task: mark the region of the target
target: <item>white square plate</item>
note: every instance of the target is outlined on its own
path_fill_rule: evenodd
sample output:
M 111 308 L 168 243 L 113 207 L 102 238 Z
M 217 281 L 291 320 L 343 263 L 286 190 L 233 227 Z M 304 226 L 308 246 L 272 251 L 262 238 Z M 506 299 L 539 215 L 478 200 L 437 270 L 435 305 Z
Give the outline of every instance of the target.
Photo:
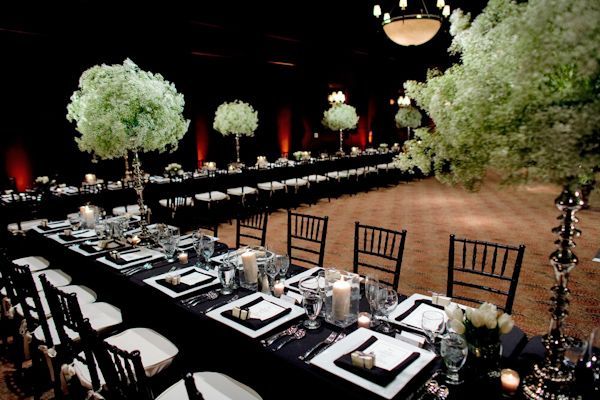
M 323 369 L 341 378 L 346 380 L 387 399 L 391 399 L 396 395 L 419 373 L 435 358 L 434 354 L 426 350 L 421 349 L 383 334 L 363 328 L 359 328 L 312 359 L 311 364 Z M 419 352 L 420 356 L 412 363 L 396 376 L 396 378 L 385 387 L 379 385 L 352 373 L 335 365 L 334 361 L 343 355 L 351 351 L 362 344 L 371 336 L 375 336 L 379 340 L 387 341 L 405 349 L 411 352 Z
M 403 324 L 399 321 L 394 320 L 402 314 L 407 311 L 414 305 L 417 300 L 431 300 L 431 297 L 423 294 L 415 293 L 397 305 L 399 306 L 389 314 L 388 321 L 391 323 L 402 326 Z M 439 311 L 444 315 L 444 321 L 447 322 L 448 317 L 442 309 L 436 311 Z M 455 303 L 464 310 L 469 307 L 459 304 Z M 414 329 L 423 330 L 418 327 L 408 326 Z
M 74 231 L 72 234 L 75 240 L 65 241 L 58 236 L 62 233 L 57 233 L 49 235 L 48 237 L 53 240 L 61 244 L 71 244 L 85 241 L 90 240 L 97 239 L 97 236 L 94 230 L 84 229 L 85 230 Z
M 183 268 L 173 272 L 169 272 L 148 278 L 143 281 L 145 283 L 164 293 L 172 298 L 177 298 L 188 294 L 214 285 L 219 283 L 219 280 L 216 276 L 216 272 L 209 270 L 204 270 L 193 266 L 189 267 Z M 180 275 L 186 273 L 191 270 L 203 273 L 203 274 L 210 275 L 215 277 L 215 279 L 208 281 L 203 285 L 193 287 L 186 291 L 180 292 L 175 292 L 160 284 L 157 281 L 164 278 L 169 275 L 173 275 L 175 274 Z
M 286 301 L 264 293 L 257 292 L 215 309 L 206 314 L 207 316 L 228 326 L 252 338 L 257 338 L 267 333 L 275 328 L 292 320 L 302 315 L 305 313 L 304 309 L 286 302 Z M 254 300 L 260 297 L 286 308 L 291 308 L 291 311 L 283 316 L 260 329 L 256 330 L 251 329 L 239 324 L 233 320 L 224 317 L 220 314 L 224 311 L 233 309 L 236 306 L 241 306 Z

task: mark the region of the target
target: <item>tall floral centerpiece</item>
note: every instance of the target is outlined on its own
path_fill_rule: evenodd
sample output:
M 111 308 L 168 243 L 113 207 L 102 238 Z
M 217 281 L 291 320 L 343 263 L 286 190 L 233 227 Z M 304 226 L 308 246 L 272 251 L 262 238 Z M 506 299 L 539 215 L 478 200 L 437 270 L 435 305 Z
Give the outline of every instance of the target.
M 354 129 L 357 125 L 359 118 L 354 107 L 350 105 L 339 102 L 333 102 L 330 108 L 324 112 L 322 122 L 325 127 L 333 131 L 339 131 L 339 154 L 344 155 L 343 146 L 343 131 L 345 130 Z
M 67 107 L 67 120 L 76 122 L 76 129 L 81 135 L 75 139 L 80 149 L 102 159 L 125 158 L 130 150 L 133 154 L 133 171 L 136 191 L 142 219 L 142 240 L 149 237 L 147 226 L 149 216 L 143 198 L 143 174 L 138 153 L 142 152 L 175 150 L 189 126 L 189 121 L 183 117 L 184 100 L 183 95 L 179 94 L 173 84 L 165 80 L 161 75 L 141 70 L 137 65 L 127 58 L 122 64 L 95 66 L 83 72 L 79 82 L 79 89 L 74 92 Z
M 473 369 L 479 373 L 497 377 L 499 364 L 502 350 L 500 336 L 509 333 L 514 326 L 514 322 L 511 316 L 498 310 L 495 305 L 488 303 L 483 303 L 477 308 L 467 308 L 465 313 L 457 304 L 452 303 L 444 308 L 448 318 L 448 328 L 459 334 L 464 336 L 468 344 L 469 352 L 469 359 Z
M 408 93 L 435 123 L 435 130 L 419 129 L 398 162 L 402 169 L 419 168 L 426 173 L 432 169 L 440 180 L 474 189 L 478 188 L 488 168 L 492 168 L 502 174 L 506 183 L 537 181 L 557 183 L 565 187 L 555 204 L 562 214 L 560 225 L 553 230 L 558 236 L 557 249 L 549 256 L 556 282 L 552 289 L 551 328 L 545 337 L 546 357 L 524 381 L 524 392 L 528 398 L 574 398 L 572 372 L 563 365 L 566 339 L 562 329 L 569 305 L 568 277 L 579 261 L 573 250 L 575 237 L 579 236 L 575 215 L 583 204 L 578 186 L 583 182 L 593 181 L 593 174 L 600 170 L 600 23 L 600 2 L 593 0 L 567 2 L 560 0 L 531 0 L 524 2 L 490 0 L 485 10 L 475 20 L 456 9 L 451 18 L 451 33 L 454 37 L 449 51 L 460 56 L 460 62 L 444 72 L 430 72 L 425 83 L 409 83 L 405 85 Z
M 238 100 L 222 103 L 216 110 L 213 124 L 213 128 L 224 136 L 231 135 L 235 135 L 236 153 L 236 162 L 238 168 L 244 165 L 240 161 L 240 136 L 253 136 L 258 126 L 258 114 L 250 104 Z
M 421 125 L 422 119 L 422 115 L 419 110 L 412 106 L 401 106 L 395 116 L 395 123 L 398 128 L 408 128 L 408 139 L 410 139 L 410 130 L 417 128 Z

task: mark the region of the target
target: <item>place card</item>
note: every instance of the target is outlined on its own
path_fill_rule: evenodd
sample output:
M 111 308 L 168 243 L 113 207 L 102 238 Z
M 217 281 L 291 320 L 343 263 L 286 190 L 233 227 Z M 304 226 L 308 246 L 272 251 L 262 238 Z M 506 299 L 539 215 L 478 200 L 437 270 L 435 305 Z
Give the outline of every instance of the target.
M 282 312 L 285 308 L 265 300 L 254 305 L 249 308 L 250 315 L 255 319 L 259 319 L 263 321 L 270 319 Z
M 395 335 L 395 338 L 420 348 L 424 345 L 425 341 L 425 337 L 405 331 L 401 331 L 400 333 Z
M 192 272 L 192 273 L 182 276 L 180 282 L 186 285 L 193 286 L 198 284 L 199 283 L 210 280 L 214 279 L 214 277 L 204 274 L 197 272 Z
M 128 263 L 129 262 L 152 255 L 153 254 L 147 251 L 141 250 L 137 252 L 136 252 L 121 254 L 119 254 L 119 257 L 123 260 Z
M 298 302 L 297 301 L 294 297 L 284 294 L 281 294 L 283 295 L 279 296 L 280 299 L 285 301 L 291 304 L 295 304 L 294 305 Z M 302 301 L 302 297 L 300 295 L 300 301 Z

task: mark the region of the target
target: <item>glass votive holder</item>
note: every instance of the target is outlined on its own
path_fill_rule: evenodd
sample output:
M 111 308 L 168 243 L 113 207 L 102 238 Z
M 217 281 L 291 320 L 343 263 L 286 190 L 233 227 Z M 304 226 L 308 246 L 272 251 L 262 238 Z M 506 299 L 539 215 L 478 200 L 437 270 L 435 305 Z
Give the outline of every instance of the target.
M 273 286 L 273 293 L 275 297 L 279 297 L 284 294 L 285 287 L 283 281 L 277 281 Z
M 358 315 L 357 324 L 359 328 L 365 328 L 369 329 L 371 325 L 372 318 L 370 313 L 366 312 L 360 312 Z
M 178 260 L 180 264 L 188 264 L 189 259 L 188 254 L 187 252 L 180 252 L 178 256 Z
M 510 369 L 502 369 L 500 378 L 501 382 L 502 390 L 504 393 L 512 396 L 516 393 L 519 387 L 520 381 L 520 377 L 517 371 Z

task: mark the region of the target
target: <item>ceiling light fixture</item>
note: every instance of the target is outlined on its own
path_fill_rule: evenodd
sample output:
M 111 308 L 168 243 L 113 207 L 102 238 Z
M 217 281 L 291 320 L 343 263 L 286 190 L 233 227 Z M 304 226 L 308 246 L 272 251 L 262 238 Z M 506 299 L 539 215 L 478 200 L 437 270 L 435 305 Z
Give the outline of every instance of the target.
M 426 0 L 412 0 L 409 6 L 408 0 L 401 0 L 398 2 L 394 1 L 394 6 L 386 8 L 388 12 L 383 13 L 382 25 L 385 33 L 389 39 L 398 44 L 404 46 L 416 46 L 427 42 L 433 38 L 439 30 L 442 24 L 443 18 L 450 15 L 450 6 L 443 0 L 436 0 L 436 7 L 431 9 L 435 11 L 430 12 L 426 4 Z M 373 7 L 373 14 L 376 18 L 380 18 L 382 14 L 382 7 L 379 3 Z

